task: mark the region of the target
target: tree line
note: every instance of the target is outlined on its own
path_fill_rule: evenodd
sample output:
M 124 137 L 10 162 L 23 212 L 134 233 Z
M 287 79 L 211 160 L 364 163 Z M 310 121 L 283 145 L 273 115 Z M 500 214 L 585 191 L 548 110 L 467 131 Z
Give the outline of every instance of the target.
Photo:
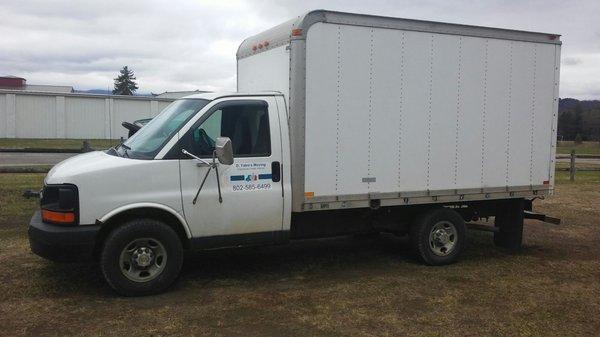
M 557 132 L 558 136 L 558 140 L 567 140 L 580 142 L 583 141 L 600 141 L 600 101 L 580 101 L 569 97 L 564 99 L 560 99 L 559 104 L 558 128 Z

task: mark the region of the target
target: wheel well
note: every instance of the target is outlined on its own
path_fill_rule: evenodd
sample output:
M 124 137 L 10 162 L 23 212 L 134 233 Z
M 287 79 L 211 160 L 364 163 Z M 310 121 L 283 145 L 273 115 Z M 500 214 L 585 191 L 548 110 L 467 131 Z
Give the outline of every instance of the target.
M 187 236 L 182 224 L 177 217 L 167 211 L 161 209 L 149 207 L 145 207 L 126 210 L 112 217 L 107 221 L 103 223 L 96 239 L 94 250 L 94 256 L 98 257 L 104 242 L 110 232 L 130 219 L 137 218 L 149 218 L 158 220 L 163 222 L 172 228 L 177 233 L 185 250 L 190 248 L 190 241 Z

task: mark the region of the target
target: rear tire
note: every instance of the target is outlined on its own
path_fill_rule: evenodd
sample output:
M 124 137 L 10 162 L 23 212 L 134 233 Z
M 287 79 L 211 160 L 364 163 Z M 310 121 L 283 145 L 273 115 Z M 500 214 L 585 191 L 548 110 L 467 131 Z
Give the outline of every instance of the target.
M 178 277 L 183 261 L 183 248 L 179 237 L 171 227 L 157 220 L 151 219 L 135 219 L 127 222 L 113 230 L 106 239 L 100 257 L 100 266 L 107 283 L 118 293 L 125 296 L 140 296 L 160 293 L 166 290 Z
M 444 265 L 452 263 L 456 261 L 464 248 L 466 244 L 466 227 L 463 218 L 453 210 L 445 208 L 439 208 L 427 211 L 416 218 L 410 229 L 410 239 L 413 250 L 416 256 L 424 263 L 430 265 Z

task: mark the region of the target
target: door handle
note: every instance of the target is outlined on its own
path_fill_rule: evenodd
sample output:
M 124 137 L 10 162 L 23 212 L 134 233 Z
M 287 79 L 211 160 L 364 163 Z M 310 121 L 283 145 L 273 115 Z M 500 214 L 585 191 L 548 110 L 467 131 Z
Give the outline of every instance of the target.
M 273 161 L 271 165 L 272 171 L 271 175 L 273 183 L 274 182 L 279 182 L 281 179 L 281 167 L 280 162 L 276 161 Z

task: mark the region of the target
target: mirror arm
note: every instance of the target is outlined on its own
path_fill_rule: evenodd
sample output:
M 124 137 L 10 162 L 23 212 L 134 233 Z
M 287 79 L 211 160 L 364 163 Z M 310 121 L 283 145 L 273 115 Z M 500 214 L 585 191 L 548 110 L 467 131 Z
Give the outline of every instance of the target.
M 199 194 L 203 187 L 207 178 L 210 173 L 212 167 L 209 167 L 209 168 L 206 173 L 204 177 L 198 190 L 197 191 L 195 196 L 192 202 L 193 205 L 195 205 L 197 201 Z
M 213 159 L 213 163 L 211 163 L 203 159 L 198 157 L 184 149 L 182 149 L 182 153 L 191 157 L 208 166 L 212 166 L 216 163 L 214 163 L 214 157 Z
M 223 201 L 221 191 L 220 182 L 220 178 L 218 168 L 218 166 L 216 162 L 216 151 L 213 151 L 213 168 L 215 169 L 216 175 L 217 185 L 218 189 L 218 193 L 219 203 L 222 203 Z
M 216 151 L 213 151 L 212 163 L 206 161 L 190 153 L 183 148 L 181 152 L 205 164 L 209 167 L 198 189 L 194 198 L 193 199 L 192 204 L 195 205 L 197 201 L 199 194 L 203 187 L 205 183 L 207 178 L 211 171 L 211 169 L 215 169 L 218 191 L 218 198 L 220 203 L 224 202 L 223 201 L 220 185 L 220 179 L 218 169 L 218 164 L 216 160 Z

